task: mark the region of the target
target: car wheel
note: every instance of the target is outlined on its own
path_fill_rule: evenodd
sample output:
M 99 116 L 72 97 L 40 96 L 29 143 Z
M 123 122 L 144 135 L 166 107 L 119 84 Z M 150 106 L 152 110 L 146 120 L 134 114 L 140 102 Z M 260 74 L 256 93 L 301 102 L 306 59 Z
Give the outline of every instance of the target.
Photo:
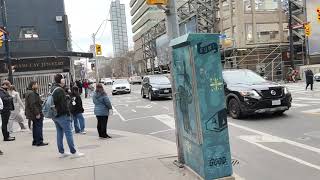
M 282 116 L 283 115 L 285 111 L 276 111 L 278 112 L 274 112 L 274 115 L 278 116 Z
M 146 96 L 143 91 L 144 90 L 141 90 L 141 94 L 142 98 L 146 98 Z
M 148 96 L 148 97 L 150 101 L 153 101 L 154 99 L 152 96 L 152 94 L 150 90 Z
M 240 106 L 237 100 L 233 98 L 233 99 L 230 100 L 228 104 L 228 108 L 229 114 L 233 119 L 237 119 L 241 118 L 241 111 Z

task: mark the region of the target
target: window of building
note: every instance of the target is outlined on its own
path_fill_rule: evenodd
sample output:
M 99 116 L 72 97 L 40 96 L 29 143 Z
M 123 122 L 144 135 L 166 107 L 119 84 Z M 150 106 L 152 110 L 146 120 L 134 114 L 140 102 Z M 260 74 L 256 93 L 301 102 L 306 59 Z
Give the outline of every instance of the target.
M 254 0 L 255 2 L 255 10 L 258 11 L 272 11 L 277 10 L 279 6 L 278 7 L 279 3 L 278 5 L 278 0 Z M 251 0 L 243 0 L 244 7 L 245 11 L 251 11 Z
M 38 33 L 37 32 L 35 27 L 29 26 L 31 27 L 21 27 L 20 29 L 19 38 L 22 39 L 38 39 L 39 37 Z
M 246 24 L 246 43 L 248 44 L 253 43 L 253 29 L 252 24 Z
M 264 24 L 257 24 L 257 42 L 263 43 L 274 42 L 278 42 L 280 41 L 279 28 L 279 24 L 277 23 L 268 23 Z

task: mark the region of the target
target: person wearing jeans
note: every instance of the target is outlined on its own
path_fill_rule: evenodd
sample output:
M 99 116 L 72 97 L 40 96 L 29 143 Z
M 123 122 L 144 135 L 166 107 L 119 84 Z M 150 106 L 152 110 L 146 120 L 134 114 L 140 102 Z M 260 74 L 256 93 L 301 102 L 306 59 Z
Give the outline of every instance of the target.
M 71 153 L 73 158 L 76 158 L 84 156 L 84 154 L 77 151 L 75 148 L 73 137 L 71 124 L 72 122 L 70 115 L 70 110 L 69 108 L 71 99 L 70 96 L 68 96 L 63 88 L 65 85 L 65 80 L 61 74 L 57 74 L 54 78 L 55 82 L 50 92 L 53 93 L 52 95 L 54 103 L 55 108 L 57 113 L 56 117 L 52 118 L 55 124 L 57 133 L 57 142 L 58 150 L 60 154 L 60 157 L 63 158 L 69 156 L 70 154 L 65 152 L 63 146 L 63 138 L 64 134 L 66 135 L 66 139 Z
M 85 120 L 82 113 L 84 112 L 84 109 L 82 104 L 82 100 L 80 96 L 79 89 L 79 88 L 75 86 L 75 87 L 72 88 L 71 98 L 70 109 L 73 119 L 75 131 L 77 133 L 86 134 L 85 129 Z
M 100 138 L 103 139 L 111 138 L 112 137 L 107 134 L 107 125 L 108 121 L 109 111 L 112 110 L 112 106 L 110 101 L 102 85 L 103 84 L 97 84 L 96 89 L 96 91 L 93 96 L 93 102 L 95 106 L 94 109 L 94 114 L 96 115 L 97 119 L 97 127 L 98 133 Z
M 32 130 L 33 138 L 32 145 L 35 146 L 46 146 L 49 144 L 43 142 L 43 117 L 44 119 L 42 112 L 42 103 L 43 103 L 38 93 L 37 94 L 38 88 L 38 83 L 35 81 L 31 81 L 28 86 L 28 88 L 27 92 L 25 96 L 25 112 L 26 118 L 30 121 L 32 121 Z
M 63 142 L 63 138 L 64 134 L 65 134 L 68 146 L 69 146 L 70 152 L 72 154 L 76 154 L 77 151 L 76 151 L 73 138 L 72 129 L 71 124 L 72 126 L 72 121 L 70 117 L 70 116 L 65 115 L 53 119 L 56 127 L 57 133 L 57 144 L 59 153 L 63 156 L 61 157 L 67 156 L 67 155 L 64 150 Z

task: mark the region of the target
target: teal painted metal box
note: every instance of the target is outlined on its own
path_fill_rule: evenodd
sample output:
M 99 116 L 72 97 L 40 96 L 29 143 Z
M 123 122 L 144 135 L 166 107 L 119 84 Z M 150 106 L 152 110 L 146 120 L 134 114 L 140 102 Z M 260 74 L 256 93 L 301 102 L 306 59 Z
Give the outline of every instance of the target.
M 182 141 L 183 152 L 186 165 L 197 173 L 206 180 L 210 180 L 224 177 L 228 177 L 232 175 L 232 170 L 226 108 L 225 104 L 224 87 L 222 72 L 221 58 L 219 48 L 219 34 L 187 34 L 171 41 L 170 45 L 173 47 L 173 81 L 175 89 L 176 115 L 178 119 Z

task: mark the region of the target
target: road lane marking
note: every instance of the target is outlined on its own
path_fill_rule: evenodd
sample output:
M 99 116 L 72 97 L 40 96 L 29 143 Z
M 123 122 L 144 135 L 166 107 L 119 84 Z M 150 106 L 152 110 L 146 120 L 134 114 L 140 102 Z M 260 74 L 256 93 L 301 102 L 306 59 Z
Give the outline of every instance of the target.
M 164 106 L 163 107 L 163 108 L 169 111 L 169 108 Z
M 145 106 L 136 106 L 136 108 L 139 108 L 148 109 L 152 108 L 152 105 L 147 105 Z
M 132 112 L 135 112 L 136 114 L 137 111 L 133 109 L 132 108 Z
M 113 110 L 116 116 L 117 114 L 119 116 L 121 120 L 125 122 L 126 120 L 119 112 L 114 106 L 113 109 Z
M 135 118 L 128 119 L 125 121 L 131 121 L 145 119 L 151 118 L 155 118 L 155 116 L 168 115 L 175 115 L 172 113 L 168 113 L 170 114 L 163 114 L 157 115 L 147 116 Z
M 310 105 L 307 104 L 293 103 L 292 103 L 292 107 L 306 107 Z
M 168 130 L 163 130 L 150 133 L 148 134 L 153 135 L 157 134 L 171 131 L 176 130 L 174 129 L 166 129 Z
M 156 105 L 158 104 L 154 102 L 153 102 L 150 103 Z
M 260 131 L 256 130 L 243 126 L 233 123 L 229 122 L 228 124 L 231 126 L 244 130 L 250 132 L 261 135 L 262 136 L 268 136 L 270 138 L 276 138 L 283 142 L 300 148 L 315 152 L 320 154 L 320 149 L 315 147 L 314 147 L 304 144 L 293 141 L 283 138 L 271 135 Z
M 320 99 L 318 98 L 311 98 L 301 97 L 297 97 L 294 99 L 300 100 L 313 101 L 320 101 Z
M 308 166 L 315 169 L 320 170 L 320 166 L 312 164 L 312 163 L 307 162 L 303 160 L 292 156 L 281 152 L 265 146 L 256 142 L 253 142 L 247 139 L 248 140 L 242 139 L 244 140 L 263 149 L 273 153 L 281 156 L 285 158 L 290 159 L 299 163 L 303 165 Z
M 172 129 L 175 129 L 175 122 L 173 117 L 166 114 L 162 115 L 158 115 L 153 117 L 155 118 L 163 123 Z
M 314 109 L 302 111 L 300 112 L 307 114 L 320 114 L 320 108 L 316 108 L 318 109 Z

